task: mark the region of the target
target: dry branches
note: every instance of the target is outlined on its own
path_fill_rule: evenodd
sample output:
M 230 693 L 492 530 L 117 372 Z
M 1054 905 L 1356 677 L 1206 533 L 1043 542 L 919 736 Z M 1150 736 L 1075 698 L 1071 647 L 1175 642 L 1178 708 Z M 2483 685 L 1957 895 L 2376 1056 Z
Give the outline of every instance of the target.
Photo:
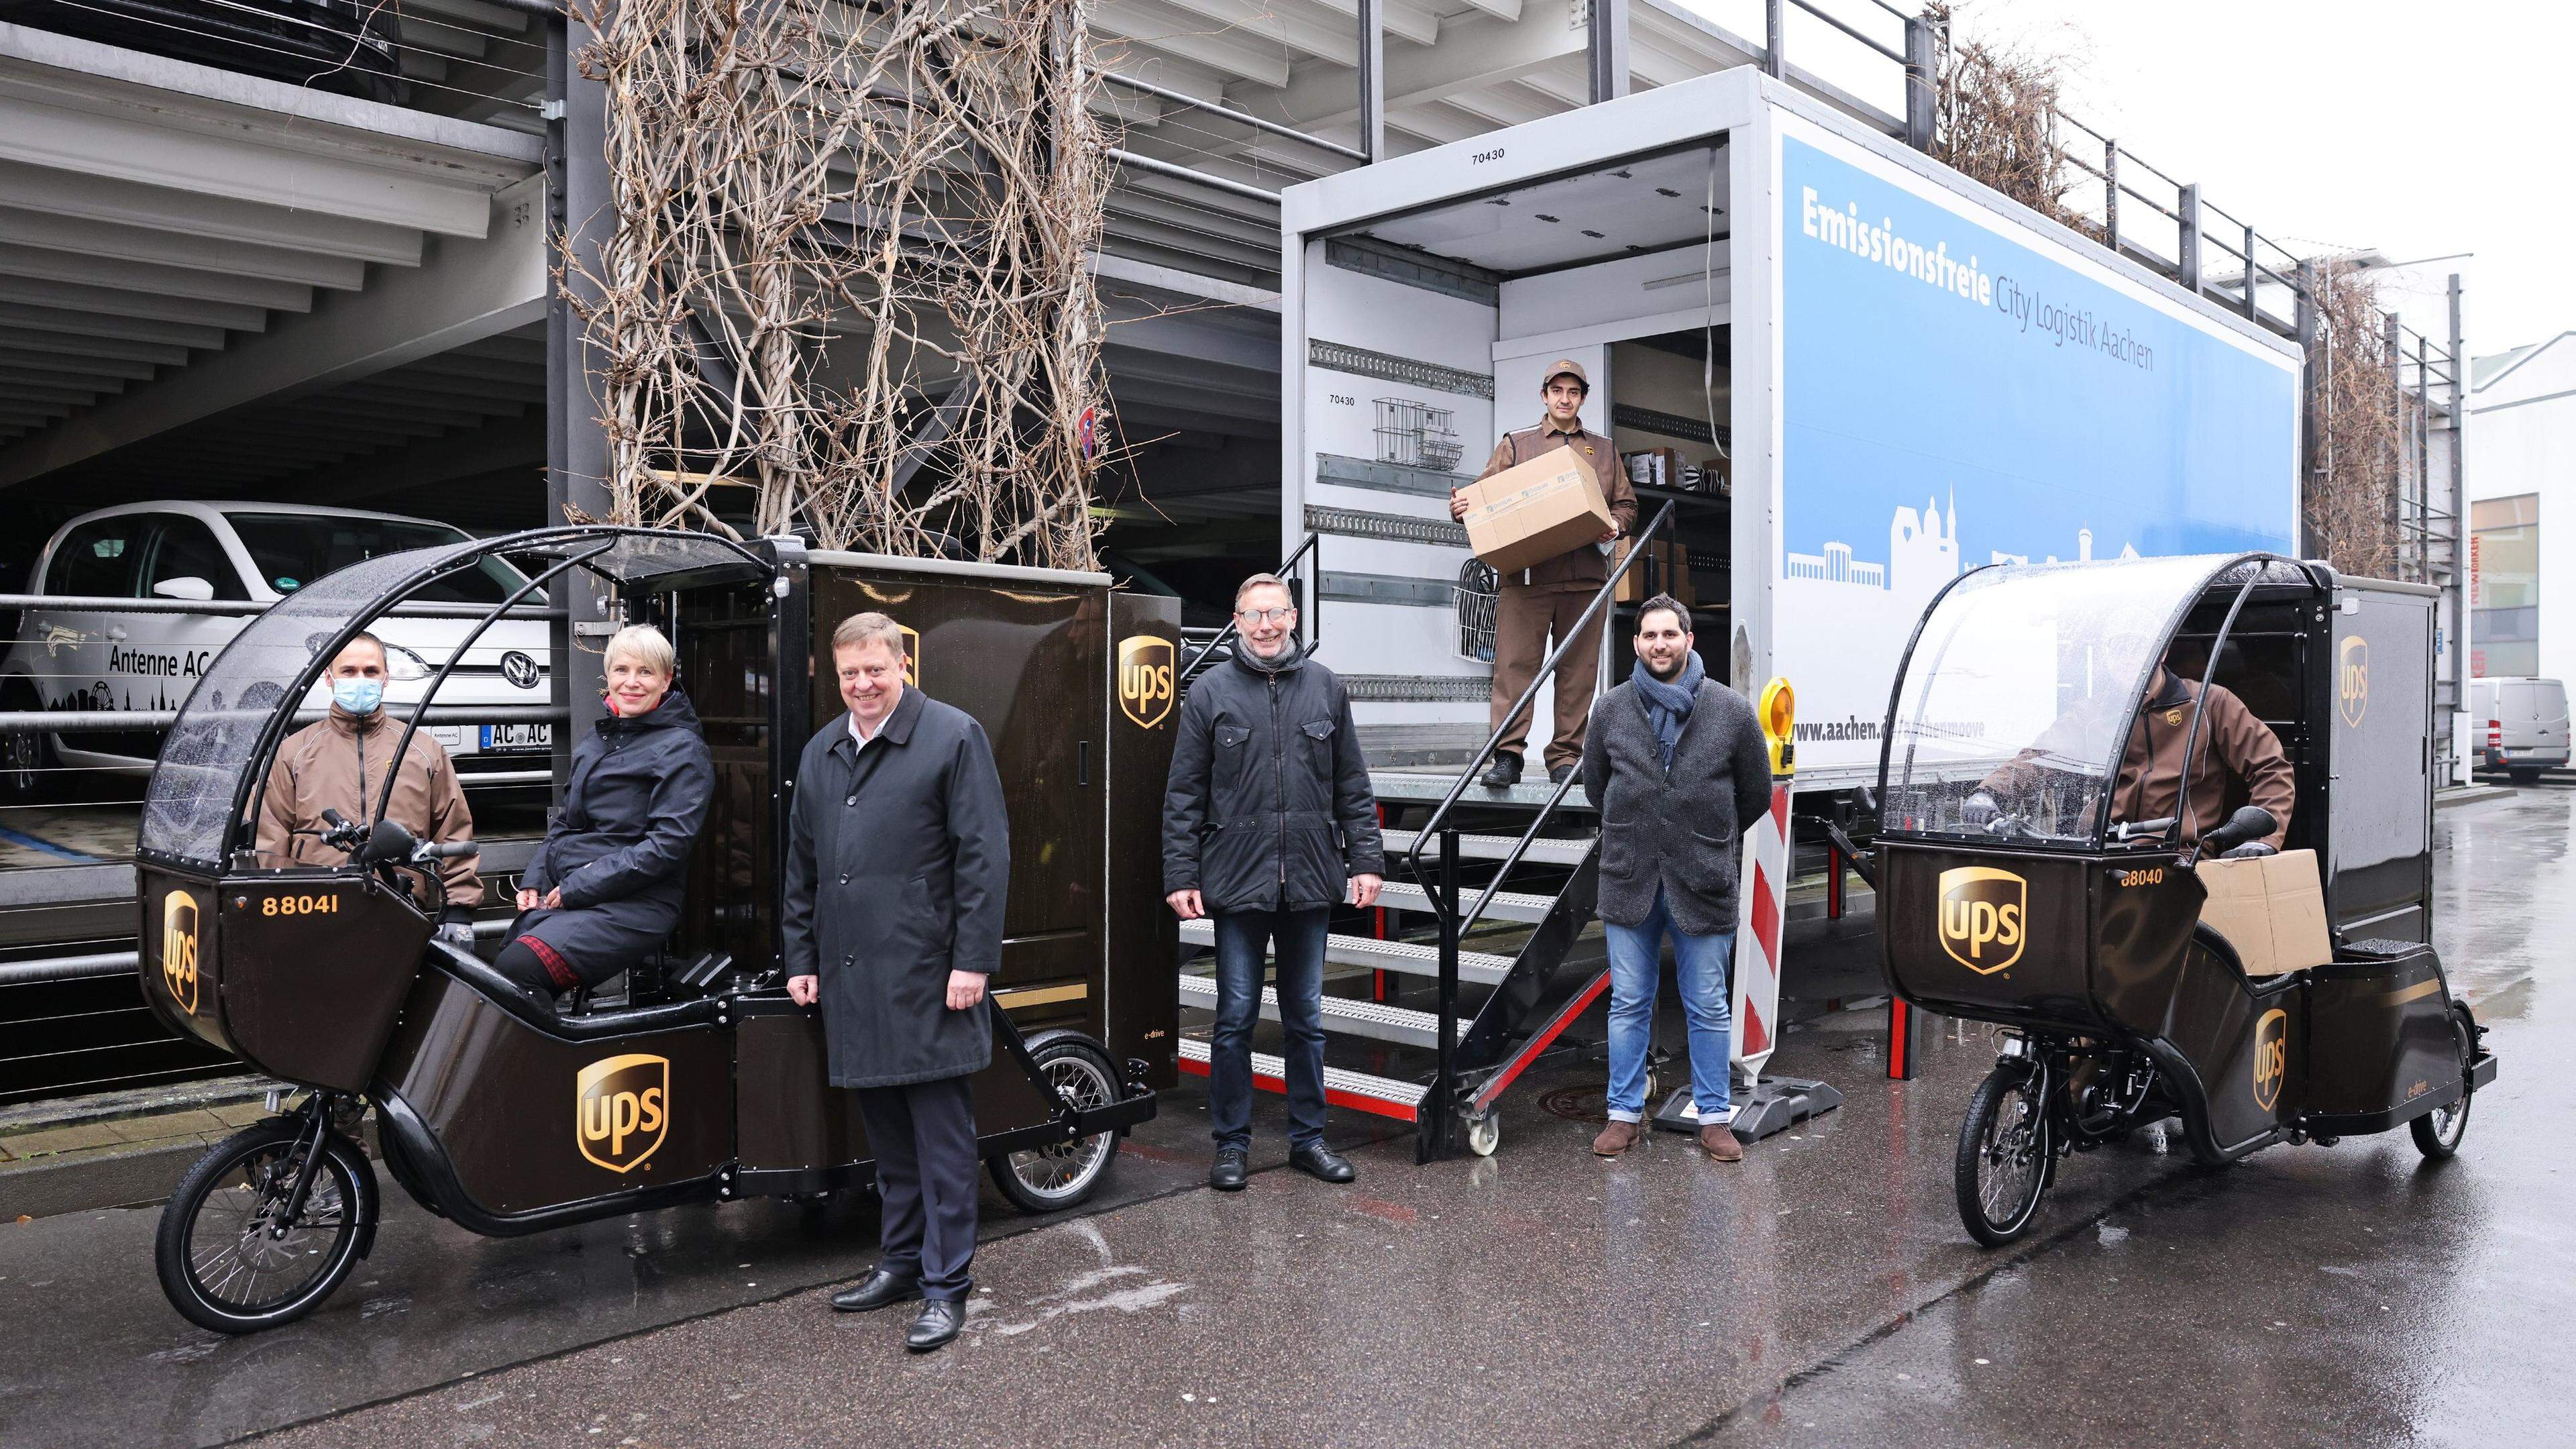
M 1934 3 L 1924 12 L 1946 40 L 1936 82 L 1933 156 L 1972 178 L 2060 223 L 2096 235 L 2099 229 L 2065 201 L 2078 182 L 2059 140 L 2064 64 L 2061 58 L 2031 50 L 2001 48 L 1982 41 L 1950 42 L 1950 7 Z
M 592 384 L 608 439 L 612 517 L 652 525 L 808 533 L 822 547 L 1087 568 L 1094 564 L 1091 482 L 1107 427 L 1099 356 L 1102 316 L 1088 268 L 1102 225 L 1107 174 L 1092 117 L 1084 0 L 904 0 L 865 10 L 819 0 L 573 0 L 593 36 L 579 64 L 606 89 L 611 221 L 595 264 L 567 249 L 564 283 L 590 334 Z
M 2315 546 L 2341 572 L 2370 577 L 2397 578 L 2401 558 L 2398 501 L 2415 401 L 2399 386 L 2388 345 L 2388 316 L 2378 304 L 2376 278 L 2348 263 L 2320 262 L 2303 269 L 2315 314 L 2314 336 L 2308 348 L 2309 468 L 2302 507 Z

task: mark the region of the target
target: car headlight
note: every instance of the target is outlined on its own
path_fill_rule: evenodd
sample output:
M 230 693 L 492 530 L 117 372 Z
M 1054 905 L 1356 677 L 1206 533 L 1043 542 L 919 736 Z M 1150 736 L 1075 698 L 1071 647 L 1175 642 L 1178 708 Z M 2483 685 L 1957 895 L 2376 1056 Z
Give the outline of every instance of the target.
M 407 682 L 425 680 L 431 677 L 436 671 L 423 657 L 406 647 L 388 642 L 384 644 L 387 673 L 389 680 Z

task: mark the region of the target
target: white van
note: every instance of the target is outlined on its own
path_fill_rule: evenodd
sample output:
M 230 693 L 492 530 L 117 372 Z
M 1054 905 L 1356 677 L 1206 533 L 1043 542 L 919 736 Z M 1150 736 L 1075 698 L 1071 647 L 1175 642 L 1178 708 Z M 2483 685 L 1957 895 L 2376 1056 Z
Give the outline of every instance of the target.
M 2563 681 L 2546 678 L 2479 678 L 2472 682 L 2472 727 L 2483 732 L 2476 756 L 2480 768 L 2505 771 L 2516 784 L 2535 784 L 2544 769 L 2564 769 L 2570 761 L 2570 723 L 2568 697 Z
M 447 523 L 382 513 L 285 504 L 173 501 L 124 505 L 79 516 L 57 530 L 38 560 L 25 592 L 32 595 L 273 603 L 322 576 L 371 556 L 465 540 L 468 534 Z M 137 613 L 34 607 L 24 610 L 14 644 L 0 663 L 0 710 L 173 710 L 185 700 L 199 673 L 251 617 L 242 613 Z M 0 734 L 0 798 L 33 800 L 60 766 L 148 775 L 159 750 L 159 730 Z M 482 634 L 440 692 L 439 705 L 542 705 L 549 702 L 547 628 L 541 620 L 504 619 Z M 475 623 L 471 618 L 398 617 L 380 621 L 375 630 L 388 646 L 388 703 L 411 701 Z M 424 725 L 459 762 L 459 775 L 537 765 L 552 742 L 550 725 Z M 494 560 L 421 596 L 451 602 L 497 604 L 526 579 L 508 564 Z

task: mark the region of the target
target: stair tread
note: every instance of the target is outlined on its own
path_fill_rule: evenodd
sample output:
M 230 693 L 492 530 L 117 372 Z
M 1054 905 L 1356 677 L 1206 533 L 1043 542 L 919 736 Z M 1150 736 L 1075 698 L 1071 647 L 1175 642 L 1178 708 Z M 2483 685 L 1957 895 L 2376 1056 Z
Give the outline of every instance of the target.
M 1371 771 L 1372 786 L 1377 799 L 1437 802 L 1445 798 L 1459 778 L 1456 771 L 1380 769 Z M 1540 773 L 1528 775 L 1515 785 L 1501 790 L 1474 783 L 1460 796 L 1460 804 L 1543 807 L 1556 788 Z M 1585 788 L 1578 782 L 1568 791 L 1559 809 L 1589 812 L 1591 806 Z
M 1344 964 L 1368 966 L 1425 975 L 1437 975 L 1438 948 L 1435 944 L 1384 940 L 1336 933 L 1327 936 L 1326 959 Z M 1489 985 L 1498 984 L 1512 967 L 1512 958 L 1498 954 L 1462 950 L 1459 957 L 1460 981 Z M 1214 922 L 1204 918 L 1180 923 L 1180 940 L 1186 944 L 1213 946 L 1215 942 Z
M 1481 919 L 1518 921 L 1532 923 L 1543 920 L 1555 906 L 1554 897 L 1533 893 L 1497 892 Z M 1383 888 L 1379 902 L 1391 908 L 1429 912 L 1432 908 L 1429 894 L 1422 886 L 1390 881 Z M 1462 907 L 1472 907 L 1481 893 L 1481 887 L 1462 889 Z
M 1396 1006 L 1327 994 L 1320 999 L 1325 1030 L 1340 1030 L 1377 1039 L 1427 1046 L 1437 1044 L 1437 1014 Z M 1178 998 L 1181 1005 L 1213 1010 L 1218 1000 L 1217 982 L 1209 976 L 1183 975 L 1178 978 Z M 1263 986 L 1262 1014 L 1265 1019 L 1278 1020 L 1278 994 L 1275 986 Z M 1472 1022 L 1463 1015 L 1455 1024 L 1455 1033 L 1463 1038 Z
M 1340 1092 L 1418 1108 L 1429 1090 L 1422 1084 L 1375 1076 L 1328 1065 L 1324 1069 L 1324 1084 L 1328 1092 Z M 1279 1055 L 1255 1051 L 1249 1055 L 1255 1075 L 1285 1077 L 1285 1061 Z M 1209 1061 L 1211 1050 L 1208 1042 L 1184 1036 L 1179 1043 L 1179 1054 L 1182 1060 L 1204 1064 Z
M 1591 838 L 1542 837 L 1533 841 L 1522 857 L 1524 863 L 1575 865 L 1580 863 L 1593 847 Z M 1518 842 L 1518 836 L 1462 834 L 1460 838 L 1462 859 L 1497 860 L 1504 859 Z M 1391 858 L 1409 853 L 1420 832 L 1389 828 L 1383 832 L 1384 851 Z M 1426 859 L 1437 859 L 1438 850 L 1436 840 L 1426 852 Z

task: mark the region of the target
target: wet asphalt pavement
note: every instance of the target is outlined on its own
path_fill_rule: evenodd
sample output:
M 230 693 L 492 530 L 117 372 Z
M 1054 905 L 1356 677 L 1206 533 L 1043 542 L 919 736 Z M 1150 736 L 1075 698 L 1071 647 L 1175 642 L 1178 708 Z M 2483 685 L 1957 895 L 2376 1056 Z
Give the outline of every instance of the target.
M 863 1213 L 756 1204 L 681 1210 L 501 1243 L 474 1238 L 389 1195 L 380 1247 L 335 1299 L 302 1325 L 244 1341 L 196 1332 L 162 1304 L 150 1273 L 151 1212 L 93 1213 L 0 1228 L 0 1302 L 13 1332 L 0 1364 L 0 1443 L 201 1444 L 269 1428 L 292 1445 L 1267 1444 L 2512 1444 L 2569 1442 L 2563 1314 L 2576 1289 L 2576 1235 L 2566 1230 L 2575 989 L 2564 978 L 2576 907 L 2567 849 L 2575 792 L 2542 790 L 2438 814 L 2439 945 L 2502 1062 L 2455 1163 L 2427 1169 L 2404 1132 L 2272 1150 L 2218 1173 L 2134 1145 L 2070 1161 L 2029 1242 L 1997 1254 L 1970 1245 L 1950 1204 L 1949 1155 L 1966 1093 L 1993 1058 L 1982 1028 L 1947 1029 L 1913 1084 L 1882 1081 L 1878 1013 L 1845 1014 L 1787 1037 L 1775 1067 L 1837 1083 L 1848 1104 L 1721 1167 L 1669 1135 L 1614 1163 L 1587 1154 L 1600 1092 L 1594 1068 L 1569 1067 L 1513 1090 L 1498 1157 L 1420 1166 L 1371 1119 L 1335 1113 L 1362 1177 L 1346 1189 L 1271 1169 L 1237 1197 L 1198 1189 L 1205 1123 L 1189 1083 L 1133 1143 L 1091 1212 L 1052 1224 L 1016 1217 L 990 1198 L 968 1333 L 940 1355 L 904 1356 L 902 1310 L 854 1320 L 828 1313 L 814 1288 L 864 1271 L 873 1233 Z

